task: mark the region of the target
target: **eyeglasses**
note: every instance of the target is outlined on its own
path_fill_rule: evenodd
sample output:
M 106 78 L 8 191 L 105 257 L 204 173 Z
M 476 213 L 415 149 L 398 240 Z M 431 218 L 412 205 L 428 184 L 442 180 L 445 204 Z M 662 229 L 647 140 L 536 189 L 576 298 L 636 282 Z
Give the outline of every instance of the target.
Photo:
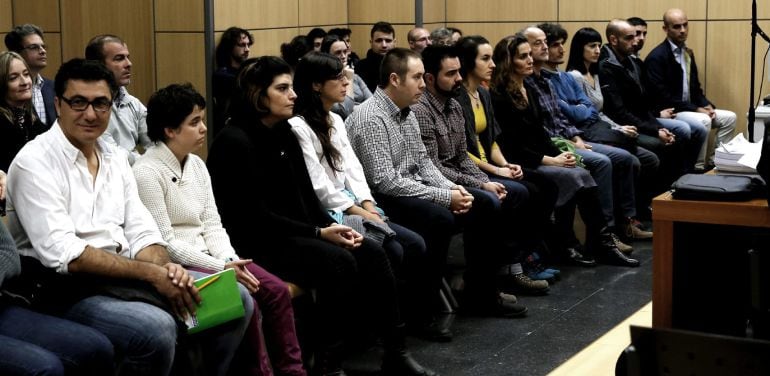
M 69 99 L 62 96 L 61 99 L 70 106 L 73 110 L 78 111 L 85 111 L 90 104 L 96 112 L 105 112 L 109 111 L 112 105 L 112 101 L 108 99 L 104 98 L 98 98 L 92 101 L 89 101 L 84 98 L 80 97 L 76 97 Z
M 44 44 L 33 44 L 23 47 L 23 49 L 32 51 L 36 51 L 38 52 L 46 49 L 46 45 Z

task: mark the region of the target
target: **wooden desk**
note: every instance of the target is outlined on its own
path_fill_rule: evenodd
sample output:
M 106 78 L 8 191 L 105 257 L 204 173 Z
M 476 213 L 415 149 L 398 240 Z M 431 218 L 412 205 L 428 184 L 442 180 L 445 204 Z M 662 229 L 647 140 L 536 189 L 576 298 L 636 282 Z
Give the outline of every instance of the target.
M 680 200 L 672 198 L 671 193 L 667 192 L 655 198 L 652 203 L 654 236 L 653 241 L 653 327 L 661 327 L 670 328 L 672 324 L 672 299 L 674 222 L 682 222 L 721 225 L 727 225 L 770 228 L 770 210 L 765 199 L 758 199 L 742 202 L 698 201 Z

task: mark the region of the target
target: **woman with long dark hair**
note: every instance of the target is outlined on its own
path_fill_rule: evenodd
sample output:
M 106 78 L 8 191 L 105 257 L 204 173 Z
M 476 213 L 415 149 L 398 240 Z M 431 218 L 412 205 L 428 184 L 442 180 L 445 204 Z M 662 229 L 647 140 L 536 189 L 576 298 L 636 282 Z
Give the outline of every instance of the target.
M 303 150 L 306 165 L 316 193 L 322 205 L 340 223 L 363 223 L 369 237 L 379 241 L 388 254 L 397 275 L 408 281 L 409 287 L 403 290 L 408 297 L 403 309 L 409 317 L 410 326 L 422 337 L 443 342 L 452 338 L 448 328 L 440 328 L 431 317 L 430 304 L 432 292 L 423 269 L 426 247 L 423 238 L 413 231 L 389 221 L 374 199 L 365 178 L 363 169 L 348 140 L 346 129 L 341 117 L 330 111 L 342 99 L 350 85 L 342 61 L 329 54 L 311 52 L 306 55 L 298 65 L 295 75 L 295 86 L 298 96 L 295 106 L 295 117 L 289 120 Z
M 385 353 L 382 370 L 388 375 L 435 375 L 432 371 L 422 368 L 406 351 L 404 340 L 404 327 L 400 318 L 394 277 L 384 250 L 374 241 L 365 238 L 351 227 L 339 224 L 322 208 L 307 170 L 301 147 L 287 120 L 292 116 L 296 98 L 290 66 L 280 58 L 267 56 L 245 61 L 236 79 L 236 91 L 233 97 L 231 122 L 214 141 L 208 160 L 215 195 L 225 227 L 235 248 L 247 250 L 244 255 L 267 267 L 282 279 L 315 289 L 318 309 L 318 343 L 320 347 L 316 364 L 318 373 L 324 375 L 342 375 L 342 344 L 354 312 L 359 304 L 365 304 L 367 309 L 364 317 L 374 323 L 384 338 Z
M 543 174 L 557 184 L 559 189 L 555 212 L 557 239 L 555 246 L 569 260 L 585 266 L 594 265 L 593 254 L 608 263 L 630 266 L 638 266 L 639 262 L 624 255 L 615 247 L 613 239 L 601 210 L 595 183 L 587 170 L 579 166 L 573 152 L 560 150 L 550 138 L 540 117 L 541 110 L 534 90 L 528 88 L 524 79 L 534 73 L 530 46 L 527 37 L 519 33 L 502 39 L 494 48 L 493 60 L 497 66 L 492 78 L 492 101 L 496 119 L 502 129 L 498 142 L 506 158 Z M 586 247 L 583 251 L 574 234 L 573 227 L 574 210 L 576 205 L 580 208 L 581 214 L 586 224 Z

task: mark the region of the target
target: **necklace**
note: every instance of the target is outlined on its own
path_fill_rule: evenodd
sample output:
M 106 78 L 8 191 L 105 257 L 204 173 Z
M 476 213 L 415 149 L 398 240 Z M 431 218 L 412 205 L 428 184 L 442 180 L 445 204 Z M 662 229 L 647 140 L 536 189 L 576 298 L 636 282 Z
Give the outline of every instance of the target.
M 469 95 L 473 100 L 475 108 L 480 108 L 481 104 L 478 91 L 475 91 L 475 95 L 470 91 L 466 88 L 466 90 Z

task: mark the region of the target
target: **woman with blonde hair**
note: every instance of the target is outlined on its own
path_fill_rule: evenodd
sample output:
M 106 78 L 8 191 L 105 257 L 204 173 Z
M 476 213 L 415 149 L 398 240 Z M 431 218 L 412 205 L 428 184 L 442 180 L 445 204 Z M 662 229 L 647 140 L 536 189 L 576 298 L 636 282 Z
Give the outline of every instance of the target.
M 14 157 L 25 144 L 46 130 L 45 125 L 40 122 L 34 111 L 32 103 L 32 79 L 27 64 L 20 55 L 14 52 L 7 51 L 0 53 L 0 212 L 4 212 L 5 188 L 6 173 Z

